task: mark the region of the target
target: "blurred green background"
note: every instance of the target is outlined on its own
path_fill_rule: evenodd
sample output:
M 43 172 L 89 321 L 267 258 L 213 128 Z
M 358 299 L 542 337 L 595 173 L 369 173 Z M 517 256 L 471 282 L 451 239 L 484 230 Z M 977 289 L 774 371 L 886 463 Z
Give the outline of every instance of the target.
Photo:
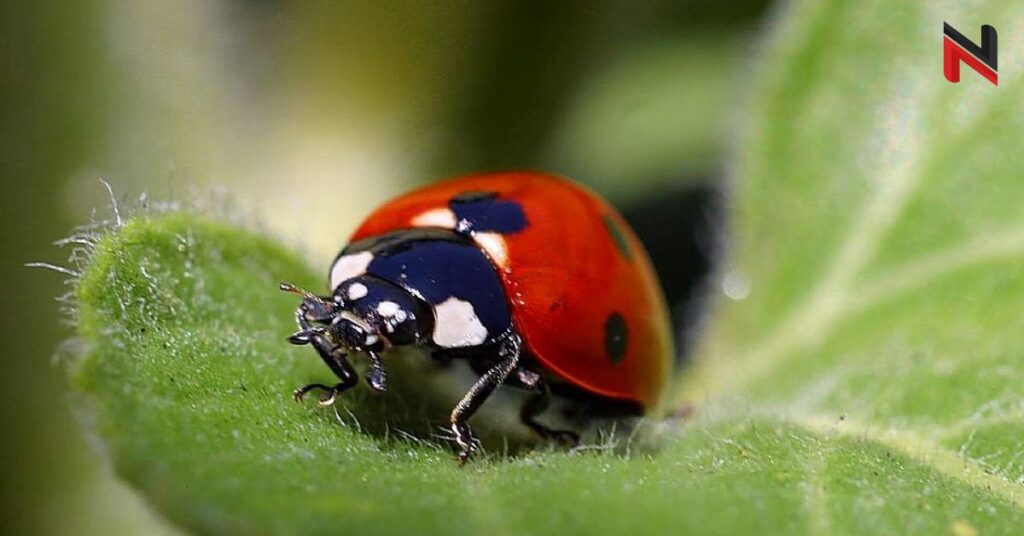
M 2 137 L 3 282 L 2 421 L 6 438 L 0 450 L 0 532 L 10 534 L 174 533 L 108 472 L 101 452 L 85 438 L 70 409 L 58 349 L 72 331 L 60 322 L 54 297 L 66 291 L 59 274 L 22 266 L 29 261 L 61 262 L 67 253 L 49 245 L 76 225 L 108 216 L 108 197 L 97 179 L 107 178 L 124 204 L 140 197 L 232 205 L 229 211 L 289 241 L 316 265 L 324 265 L 351 228 L 373 205 L 417 183 L 450 175 L 500 168 L 537 168 L 563 173 L 590 185 L 620 206 L 650 245 L 677 313 L 691 315 L 693 280 L 707 265 L 679 259 L 709 257 L 714 246 L 709 240 L 735 106 L 766 10 L 765 2 L 655 1 L 639 7 L 623 2 L 539 2 L 365 3 L 187 0 L 179 2 L 72 1 L 59 3 L 7 2 L 0 6 Z

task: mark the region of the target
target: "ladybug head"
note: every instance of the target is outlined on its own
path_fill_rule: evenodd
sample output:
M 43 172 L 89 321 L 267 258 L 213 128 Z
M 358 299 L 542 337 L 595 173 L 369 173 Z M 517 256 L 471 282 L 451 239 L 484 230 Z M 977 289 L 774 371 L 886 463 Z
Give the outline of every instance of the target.
M 383 348 L 419 343 L 425 339 L 432 329 L 433 323 L 433 316 L 427 304 L 402 287 L 371 275 L 361 275 L 341 282 L 334 291 L 333 302 L 340 305 L 343 317 L 348 318 L 358 327 L 362 327 L 374 344 L 378 338 Z
M 302 295 L 304 299 L 296 311 L 296 319 L 301 329 L 289 338 L 293 344 L 308 344 L 312 336 L 321 335 L 353 352 L 372 350 L 384 350 L 390 347 L 420 342 L 431 330 L 433 318 L 426 305 L 404 289 L 375 277 L 363 275 L 343 282 L 336 288 L 332 297 L 321 297 L 287 284 L 282 284 L 280 289 Z

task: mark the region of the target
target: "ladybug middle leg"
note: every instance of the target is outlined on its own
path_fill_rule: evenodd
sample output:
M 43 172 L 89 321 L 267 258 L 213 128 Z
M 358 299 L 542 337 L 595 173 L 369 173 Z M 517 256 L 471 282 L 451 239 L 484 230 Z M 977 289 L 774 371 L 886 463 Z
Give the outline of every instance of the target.
M 381 360 L 380 354 L 375 351 L 366 351 L 371 361 L 371 368 L 366 377 L 367 384 L 373 389 L 378 392 L 384 392 L 387 388 L 387 376 Z
M 516 333 L 512 333 L 499 345 L 498 356 L 498 361 L 479 378 L 451 412 L 451 428 L 455 436 L 455 441 L 459 448 L 458 460 L 464 464 L 476 449 L 475 440 L 466 421 L 472 416 L 500 384 L 504 383 L 512 371 L 517 368 L 521 351 L 521 339 Z
M 529 398 L 524 402 L 520 412 L 520 421 L 543 440 L 554 441 L 566 446 L 576 446 L 579 442 L 580 436 L 574 431 L 553 429 L 539 422 L 536 418 L 549 407 L 551 399 L 551 391 L 547 383 L 535 373 L 524 371 L 519 374 L 520 382 L 533 391 Z
M 331 405 L 339 394 L 358 384 L 358 377 L 345 355 L 338 346 L 333 346 L 321 335 L 316 335 L 309 338 L 310 343 L 314 346 L 322 359 L 341 381 L 333 386 L 316 383 L 309 384 L 294 391 L 293 396 L 297 402 L 301 402 L 305 394 L 313 390 L 319 389 L 325 391 L 319 401 L 319 405 Z

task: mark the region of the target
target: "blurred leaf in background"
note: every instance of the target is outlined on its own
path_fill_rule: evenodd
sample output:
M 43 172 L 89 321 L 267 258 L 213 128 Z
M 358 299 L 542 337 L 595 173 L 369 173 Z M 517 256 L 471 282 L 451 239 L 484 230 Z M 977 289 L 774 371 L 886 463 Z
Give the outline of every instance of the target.
M 68 413 L 66 376 L 53 360 L 59 341 L 71 332 L 60 323 L 52 298 L 70 290 L 61 285 L 62 276 L 23 266 L 25 262 L 52 259 L 55 253 L 49 242 L 63 235 L 71 225 L 81 221 L 82 214 L 69 215 L 65 209 L 65 184 L 84 171 L 102 149 L 108 123 L 110 64 L 104 60 L 103 14 L 86 1 L 44 5 L 27 2 L 6 2 L 0 5 L 0 77 L 0 125 L 0 175 L 3 181 L 0 209 L 2 241 L 0 272 L 3 282 L 2 359 L 0 419 L 5 439 L 0 448 L 0 533 L 50 534 L 135 533 L 143 528 L 156 534 L 162 525 L 122 483 L 115 482 Z
M 373 205 L 414 183 L 485 169 L 542 168 L 569 174 L 615 198 L 640 200 L 658 184 L 712 180 L 719 163 L 731 84 L 763 3 L 754 0 L 725 7 L 711 2 L 654 2 L 637 9 L 583 2 L 500 2 L 455 4 L 288 2 L 190 2 L 176 4 L 113 2 L 108 6 L 105 42 L 115 74 L 111 89 L 119 104 L 110 113 L 102 171 L 155 196 L 182 195 L 186 184 L 217 184 L 287 238 L 310 246 L 319 261 L 333 254 L 339 238 Z M 88 179 L 72 188 L 79 213 L 85 213 L 101 199 Z M 316 225 L 292 217 L 302 211 L 323 215 Z

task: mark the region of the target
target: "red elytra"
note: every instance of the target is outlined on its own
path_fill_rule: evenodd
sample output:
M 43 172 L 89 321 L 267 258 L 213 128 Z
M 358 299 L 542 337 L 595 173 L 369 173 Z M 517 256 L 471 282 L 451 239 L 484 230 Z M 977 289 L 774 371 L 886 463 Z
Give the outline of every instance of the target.
M 525 229 L 503 235 L 505 259 L 495 259 L 512 312 L 515 327 L 524 340 L 526 351 L 558 378 L 597 395 L 638 403 L 649 410 L 656 404 L 665 387 L 672 365 L 673 349 L 667 307 L 652 266 L 640 241 L 615 209 L 590 190 L 561 177 L 537 172 L 500 172 L 453 179 L 423 187 L 388 202 L 373 212 L 352 235 L 350 243 L 397 230 L 439 225 L 438 219 L 423 215 L 447 208 L 454 197 L 469 192 L 491 192 L 521 205 L 527 219 Z M 624 353 L 609 358 L 608 324 L 617 315 L 616 323 L 624 321 Z

